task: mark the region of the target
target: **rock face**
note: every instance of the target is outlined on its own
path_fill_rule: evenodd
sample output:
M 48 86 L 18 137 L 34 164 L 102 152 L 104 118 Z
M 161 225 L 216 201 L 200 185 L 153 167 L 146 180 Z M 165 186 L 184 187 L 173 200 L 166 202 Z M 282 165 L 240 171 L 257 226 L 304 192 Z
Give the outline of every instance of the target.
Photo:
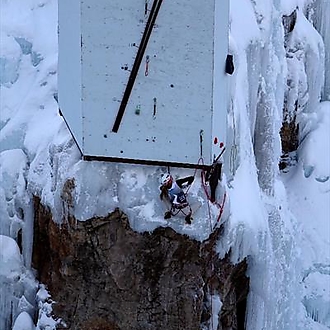
M 38 272 L 40 282 L 45 284 L 56 303 L 53 307 L 55 315 L 65 322 L 59 329 L 82 330 L 154 330 L 162 328 L 168 330 L 199 330 L 210 323 L 213 307 L 208 298 L 211 293 L 219 295 L 223 304 L 219 317 L 218 330 L 244 329 L 245 305 L 250 280 L 244 275 L 247 266 L 245 261 L 237 265 L 232 265 L 227 258 L 220 260 L 214 253 L 216 239 L 220 234 L 220 230 L 214 233 L 207 242 L 202 243 L 177 233 L 170 228 L 158 228 L 152 233 L 136 233 L 130 227 L 127 217 L 118 209 L 104 218 L 94 218 L 84 222 L 80 222 L 69 216 L 66 222 L 60 226 L 54 223 L 50 212 L 35 197 L 35 226 L 33 254 L 33 266 Z

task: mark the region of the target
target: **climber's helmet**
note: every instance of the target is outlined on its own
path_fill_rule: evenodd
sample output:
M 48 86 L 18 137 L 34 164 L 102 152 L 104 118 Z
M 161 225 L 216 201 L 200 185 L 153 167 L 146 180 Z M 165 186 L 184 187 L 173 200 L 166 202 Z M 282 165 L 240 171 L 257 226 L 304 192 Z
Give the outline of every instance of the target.
M 161 183 L 163 186 L 167 186 L 172 183 L 173 179 L 171 175 L 168 173 L 166 173 L 162 175 L 161 178 Z

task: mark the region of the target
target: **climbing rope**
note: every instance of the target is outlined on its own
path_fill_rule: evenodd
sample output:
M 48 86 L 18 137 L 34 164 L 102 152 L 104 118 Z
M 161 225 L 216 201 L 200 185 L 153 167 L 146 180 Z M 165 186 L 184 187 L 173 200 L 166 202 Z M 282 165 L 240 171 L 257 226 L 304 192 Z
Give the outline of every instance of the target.
M 204 158 L 200 157 L 197 163 L 198 166 L 200 163 L 203 163 L 203 159 Z M 185 193 L 187 196 L 189 189 L 190 191 L 191 186 L 192 185 L 189 185 Z M 197 172 L 197 167 L 194 172 L 193 176 L 195 179 Z
M 223 213 L 225 203 L 226 199 L 226 193 L 225 191 L 221 204 L 217 201 L 212 202 L 211 199 L 209 192 L 207 188 L 205 171 L 203 169 L 201 172 L 201 182 L 203 189 L 208 201 L 219 208 L 219 213 L 216 220 L 215 225 L 219 222 Z M 208 204 L 208 210 L 210 226 L 210 230 L 212 233 L 214 226 L 212 226 L 211 215 L 211 211 L 209 203 Z M 200 157 L 197 163 L 197 165 L 201 164 L 204 165 L 204 161 L 202 157 Z M 197 169 L 195 169 L 194 176 L 195 178 L 197 170 Z
M 201 182 L 203 189 L 208 201 L 207 206 L 208 204 L 209 223 L 210 229 L 210 233 L 212 233 L 214 228 L 220 220 L 223 212 L 226 199 L 226 192 L 224 192 L 224 194 L 222 202 L 220 203 L 216 201 L 212 202 L 211 197 L 207 188 L 206 180 L 205 176 L 206 176 L 204 169 L 201 172 Z M 213 287 L 213 282 L 211 277 L 210 284 L 210 309 L 211 319 L 210 317 L 211 330 L 214 330 L 213 315 L 213 296 L 214 292 Z M 212 221 L 210 203 L 208 202 L 210 202 L 214 205 L 215 205 L 219 208 L 219 212 L 218 216 L 214 225 L 212 225 Z M 212 245 L 211 247 L 210 258 L 211 270 L 211 274 L 214 274 L 214 254 L 213 256 L 214 251 Z M 219 157 L 220 158 L 221 154 Z
M 218 222 L 219 222 L 223 213 L 226 200 L 226 192 L 224 192 L 223 198 L 221 202 L 216 201 L 212 202 L 211 199 L 206 183 L 205 172 L 204 170 L 201 170 L 201 183 L 205 194 L 209 203 L 207 203 L 208 209 L 209 224 L 210 226 L 210 231 L 211 233 Z M 212 225 L 212 219 L 211 212 L 210 203 L 217 206 L 219 210 L 219 212 L 216 221 L 214 225 Z M 202 156 L 198 160 L 197 165 L 204 165 L 204 161 Z M 191 187 L 191 185 L 190 184 L 185 192 L 186 197 Z M 193 176 L 195 179 L 197 172 L 197 167 L 194 172 Z
M 217 223 L 219 222 L 223 213 L 226 200 L 226 192 L 224 192 L 224 195 L 222 200 L 220 204 L 218 201 L 211 202 L 211 198 L 209 192 L 207 188 L 205 171 L 201 169 L 201 183 L 205 194 L 209 203 L 207 203 L 208 207 L 208 211 L 210 228 L 210 232 L 212 232 Z M 211 203 L 219 208 L 219 213 L 217 217 L 216 221 L 214 225 L 212 225 L 212 220 L 210 204 Z M 198 160 L 197 165 L 204 165 L 204 161 L 202 156 Z M 191 187 L 191 185 L 189 185 L 185 191 L 184 193 L 186 197 Z M 197 173 L 197 167 L 194 171 L 193 177 L 195 178 Z M 182 210 L 178 210 L 174 215 L 179 214 L 177 213 L 182 212 Z M 170 173 L 170 168 L 168 165 L 168 173 Z
M 213 230 L 220 220 L 223 213 L 224 207 L 226 200 L 226 190 L 224 193 L 223 198 L 221 204 L 217 201 L 212 202 L 210 194 L 207 187 L 206 180 L 206 174 L 204 170 L 202 170 L 201 173 L 201 182 L 203 189 L 208 201 L 207 205 L 208 205 L 209 224 L 210 228 L 210 233 L 214 232 L 213 231 Z M 210 308 L 211 316 L 210 321 L 211 329 L 214 330 L 213 315 L 213 295 L 214 293 L 212 279 L 211 277 L 210 286 Z M 210 204 L 211 203 L 219 208 L 219 213 L 217 217 L 216 221 L 214 225 L 212 225 L 212 220 Z M 211 270 L 211 274 L 214 274 L 214 257 L 213 253 L 214 253 L 213 247 L 211 247 L 210 258 Z M 200 164 L 204 165 L 204 161 L 202 157 L 200 157 L 199 161 L 198 159 L 198 164 Z M 219 159 L 225 150 L 225 147 L 220 154 L 216 159 L 217 160 Z M 196 169 L 195 172 L 196 174 Z
M 217 224 L 220 220 L 224 209 L 224 205 L 226 200 L 226 191 L 224 194 L 222 202 L 220 203 L 216 201 L 214 202 L 211 201 L 210 195 L 207 189 L 207 186 L 205 178 L 205 172 L 203 171 L 202 170 L 201 175 L 203 189 L 207 197 L 208 201 L 215 205 L 219 208 L 219 213 L 216 222 Z M 210 207 L 209 209 L 209 215 L 210 213 Z
M 225 191 L 221 204 L 217 201 L 212 202 L 209 192 L 207 188 L 206 179 L 206 175 L 204 170 L 201 170 L 201 182 L 203 189 L 208 201 L 207 206 L 208 204 L 208 212 L 209 218 L 210 232 L 212 232 L 214 228 L 220 220 L 224 210 L 224 206 L 226 201 L 226 193 Z M 210 284 L 210 306 L 211 316 L 210 321 L 211 329 L 214 330 L 213 315 L 213 296 L 214 290 L 213 292 L 212 278 Z M 214 225 L 212 225 L 212 220 L 210 202 L 215 205 L 219 208 L 219 213 L 217 217 L 216 221 Z M 210 253 L 211 274 L 214 274 L 214 264 L 213 247 Z M 204 165 L 204 161 L 202 155 L 198 160 L 197 165 Z M 190 184 L 184 194 L 187 195 L 191 187 Z M 180 212 L 184 214 L 183 210 L 177 210 L 174 216 Z M 193 176 L 195 179 L 197 172 L 197 167 L 194 172 Z M 202 145 L 202 131 L 200 135 L 200 141 Z M 168 172 L 171 170 L 168 166 Z M 201 155 L 202 153 L 202 146 L 201 148 Z M 219 155 L 218 159 L 222 155 Z

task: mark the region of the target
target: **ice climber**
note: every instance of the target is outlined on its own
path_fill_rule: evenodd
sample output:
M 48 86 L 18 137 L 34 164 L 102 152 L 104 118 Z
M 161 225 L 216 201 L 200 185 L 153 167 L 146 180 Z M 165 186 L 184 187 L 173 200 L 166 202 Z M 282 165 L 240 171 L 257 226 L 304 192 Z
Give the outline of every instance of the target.
M 185 215 L 185 219 L 186 223 L 191 224 L 191 220 L 192 212 L 191 208 L 186 198 L 186 194 L 183 190 L 184 187 L 187 187 L 192 184 L 193 180 L 194 180 L 194 176 L 190 176 L 176 180 L 175 181 L 170 173 L 164 173 L 161 178 L 161 182 L 160 191 L 161 189 L 160 198 L 162 201 L 164 198 L 171 203 L 171 209 L 165 213 L 164 218 L 169 219 L 173 215 L 175 215 L 181 212 Z

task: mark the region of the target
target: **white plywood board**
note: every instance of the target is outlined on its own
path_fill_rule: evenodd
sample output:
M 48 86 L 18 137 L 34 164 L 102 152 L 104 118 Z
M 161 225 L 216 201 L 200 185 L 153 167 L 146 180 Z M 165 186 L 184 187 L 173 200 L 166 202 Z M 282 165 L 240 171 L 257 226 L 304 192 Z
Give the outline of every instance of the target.
M 211 163 L 217 151 L 212 143 L 216 135 L 219 141 L 224 139 L 223 126 L 226 116 L 226 101 L 222 95 L 226 77 L 222 74 L 223 79 L 214 80 L 214 70 L 220 70 L 214 61 L 216 57 L 223 62 L 219 67 L 223 71 L 227 48 L 228 13 L 223 14 L 225 19 L 215 23 L 215 0 L 206 0 L 202 4 L 197 0 L 163 1 L 142 60 L 123 118 L 116 134 L 112 130 L 147 21 L 149 12 L 145 16 L 145 0 L 123 0 L 101 1 L 84 0 L 79 3 L 80 7 L 81 61 L 81 81 L 74 86 L 81 89 L 81 98 L 76 103 L 81 106 L 81 118 L 76 120 L 82 124 L 82 151 L 85 156 L 129 159 L 137 161 L 172 162 L 186 164 L 196 164 L 202 153 L 205 163 Z M 216 43 L 214 37 L 214 29 L 219 29 L 226 40 Z M 153 1 L 148 1 L 149 11 Z M 71 111 L 67 105 L 64 113 Z M 68 118 L 80 115 L 76 112 Z M 60 14 L 60 33 L 62 23 Z M 217 93 L 216 100 L 212 97 Z

